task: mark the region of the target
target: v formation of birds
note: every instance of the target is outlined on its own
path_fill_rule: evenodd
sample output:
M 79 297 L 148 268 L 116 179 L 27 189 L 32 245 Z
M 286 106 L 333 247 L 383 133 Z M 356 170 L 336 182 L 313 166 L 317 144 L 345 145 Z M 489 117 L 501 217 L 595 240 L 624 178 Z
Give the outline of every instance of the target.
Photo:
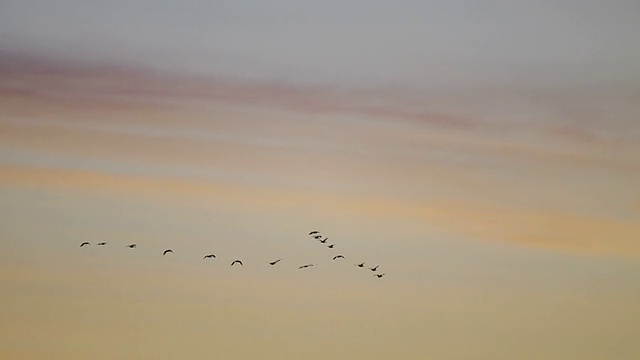
M 328 238 L 321 235 L 319 231 L 315 230 L 307 234 L 312 238 L 319 241 L 320 243 L 325 244 L 328 240 Z M 379 265 L 374 266 L 376 267 L 366 268 L 374 273 L 373 275 L 379 279 L 386 275 L 384 273 L 378 272 Z M 244 266 L 243 262 L 239 259 L 236 259 L 231 262 L 230 266 L 238 265 L 240 266 Z M 345 256 L 339 254 L 332 257 L 332 261 L 336 261 L 341 259 L 346 260 Z M 299 270 L 309 268 L 315 266 L 315 264 L 303 264 L 298 267 Z M 202 260 L 212 259 L 216 258 L 216 254 L 205 254 Z M 273 266 L 279 263 L 282 259 L 278 259 L 271 261 L 267 261 L 268 265 Z M 165 249 L 162 254 L 164 257 L 168 254 L 174 253 L 172 249 Z M 353 265 L 360 268 L 365 268 L 365 262 L 364 262 Z M 135 244 L 130 244 L 125 247 L 130 249 L 134 249 L 138 246 Z M 85 241 L 80 244 L 80 247 L 90 246 L 91 244 Z M 107 242 L 99 242 L 97 246 L 103 246 L 107 245 Z M 335 245 L 334 243 L 327 245 L 328 248 L 333 249 Z

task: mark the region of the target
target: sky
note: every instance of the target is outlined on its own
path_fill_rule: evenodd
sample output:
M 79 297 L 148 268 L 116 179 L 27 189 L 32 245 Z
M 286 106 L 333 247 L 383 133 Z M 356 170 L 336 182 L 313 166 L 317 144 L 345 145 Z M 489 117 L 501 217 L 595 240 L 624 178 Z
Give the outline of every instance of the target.
M 3 1 L 0 5 L 0 258 L 0 357 L 10 359 L 204 359 L 213 356 L 234 359 L 511 359 L 637 359 L 640 287 L 640 180 L 640 5 L 634 1 L 449 1 L 163 1 Z M 317 229 L 330 240 L 324 245 L 306 234 Z M 367 268 L 379 265 L 380 280 Z M 241 259 L 245 266 L 228 266 L 235 259 Z

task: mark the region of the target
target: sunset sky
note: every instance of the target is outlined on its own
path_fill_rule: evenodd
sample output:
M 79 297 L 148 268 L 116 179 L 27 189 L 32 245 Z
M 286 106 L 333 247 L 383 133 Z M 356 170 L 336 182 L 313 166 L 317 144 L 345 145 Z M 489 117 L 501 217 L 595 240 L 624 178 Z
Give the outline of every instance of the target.
M 634 1 L 299 1 L 154 1 L 1 1 L 0 7 L 0 350 L 2 359 L 488 359 L 639 359 L 640 351 L 640 2 Z M 319 229 L 336 247 L 330 250 L 306 234 Z M 381 279 L 353 264 L 380 265 Z M 243 259 L 244 267 L 228 266 L 235 259 Z M 266 262 L 282 258 L 273 268 Z M 201 260 L 209 252 L 218 258 Z M 346 260 L 330 260 L 342 253 Z

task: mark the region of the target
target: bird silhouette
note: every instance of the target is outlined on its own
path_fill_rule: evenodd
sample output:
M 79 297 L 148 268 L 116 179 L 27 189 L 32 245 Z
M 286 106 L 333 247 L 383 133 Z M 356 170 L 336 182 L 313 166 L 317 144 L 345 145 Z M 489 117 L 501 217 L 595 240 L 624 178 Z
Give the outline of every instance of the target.
M 96 245 L 100 246 L 103 246 L 107 244 L 107 242 L 101 242 Z
M 238 263 L 243 266 L 243 265 L 242 261 L 238 260 L 234 260 L 231 264 L 230 266 L 232 266 L 237 263 Z
M 298 268 L 301 269 L 302 269 L 314 266 L 313 264 L 305 264 L 307 265 L 303 265 Z
M 346 258 L 342 255 L 337 255 L 333 257 L 333 261 L 334 260 L 341 258 L 343 259 Z
M 312 231 L 308 234 L 310 235 L 319 234 L 319 231 Z
M 80 244 L 80 247 L 82 247 L 86 245 L 90 245 L 90 243 L 88 242 L 84 242 Z
M 132 249 L 136 248 L 137 245 L 135 244 L 134 244 L 127 245 L 127 248 L 131 248 Z
M 173 250 L 169 249 L 168 249 L 163 252 L 163 256 L 167 254 L 168 253 L 173 253 Z
M 334 244 L 329 244 L 331 245 L 326 246 L 331 249 L 334 248 Z
M 376 267 L 370 268 L 370 270 L 374 272 L 378 269 L 379 265 L 374 266 Z
M 271 265 L 276 265 L 279 261 L 280 263 L 281 259 L 278 259 L 276 260 L 268 263 Z
M 322 237 L 322 235 L 315 235 L 314 238 L 317 239 L 321 239 Z
M 203 258 L 203 260 L 206 259 L 211 258 L 215 258 L 217 257 L 213 254 L 207 254 L 209 255 L 205 255 Z
M 363 268 L 365 263 L 364 262 L 362 263 L 354 265 L 361 268 Z
M 323 239 L 319 241 L 322 243 L 327 243 L 325 242 L 329 239 L 326 237 Z
M 374 276 L 378 277 L 376 278 L 381 278 L 386 274 L 383 273 L 381 274 L 374 274 Z

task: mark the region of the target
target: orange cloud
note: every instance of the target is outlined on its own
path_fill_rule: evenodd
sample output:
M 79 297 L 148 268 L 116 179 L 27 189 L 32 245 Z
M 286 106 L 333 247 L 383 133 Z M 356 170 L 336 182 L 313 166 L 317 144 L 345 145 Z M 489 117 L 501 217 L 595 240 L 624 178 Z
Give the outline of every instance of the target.
M 528 246 L 586 253 L 640 256 L 640 244 L 636 241 L 640 235 L 640 221 L 610 219 L 549 210 L 524 209 L 471 202 L 435 201 L 428 204 L 417 204 L 404 200 L 391 198 L 337 194 L 325 191 L 306 192 L 258 187 L 238 186 L 191 179 L 167 179 L 118 175 L 96 172 L 2 166 L 0 170 L 0 185 L 17 187 L 61 189 L 107 193 L 123 196 L 143 197 L 151 201 L 173 201 L 185 206 L 205 207 L 213 201 L 224 201 L 237 206 L 245 206 L 271 208 L 284 205 L 311 204 L 329 213 L 338 209 L 353 216 L 373 219 L 408 218 L 428 228 L 436 227 L 450 232 L 488 241 L 504 241 Z
M 584 168 L 637 174 L 640 167 L 628 147 L 605 147 L 590 137 L 588 147 L 575 143 L 549 143 L 536 139 L 547 131 L 532 122 L 522 123 L 521 133 L 534 133 L 533 137 L 510 136 L 501 122 L 491 125 L 453 114 L 433 112 L 414 95 L 405 100 L 396 93 L 368 90 L 340 92 L 330 87 L 309 87 L 272 83 L 249 83 L 218 79 L 195 79 L 184 76 L 160 74 L 140 69 L 3 58 L 0 62 L 0 103 L 3 115 L 15 122 L 0 122 L 0 139 L 5 149 L 37 150 L 66 155 L 80 154 L 93 159 L 123 159 L 156 164 L 185 164 L 209 167 L 250 176 L 249 168 L 257 173 L 295 179 L 308 185 L 315 179 L 342 185 L 344 189 L 279 190 L 261 185 L 238 185 L 194 179 L 170 179 L 85 171 L 3 166 L 0 171 L 0 182 L 15 186 L 66 188 L 76 191 L 109 191 L 153 198 L 190 199 L 191 204 L 205 204 L 211 197 L 244 204 L 314 203 L 326 209 L 339 209 L 371 217 L 405 217 L 477 238 L 509 241 L 528 245 L 597 253 L 638 254 L 638 246 L 630 240 L 638 237 L 638 222 L 584 216 L 567 211 L 549 211 L 519 206 L 507 200 L 509 193 L 497 191 L 503 186 L 514 191 L 526 191 L 528 185 L 514 186 L 509 181 L 522 179 L 524 170 L 515 175 L 503 169 L 502 165 L 522 167 L 522 160 L 540 165 L 535 170 L 552 172 L 560 166 L 575 165 Z M 206 129 L 215 134 L 227 132 L 241 141 L 196 141 L 188 136 L 181 138 L 163 137 L 141 141 L 142 135 L 43 124 L 32 127 L 19 127 L 16 123 L 32 116 L 71 122 L 92 121 L 125 126 L 131 123 L 148 126 L 140 131 L 153 130 L 160 122 L 170 133 L 186 121 L 190 132 Z M 468 194 L 466 203 L 443 200 L 429 201 L 428 205 L 416 205 L 408 201 L 406 193 L 396 197 L 408 186 L 416 193 L 435 182 L 445 183 L 458 192 Z M 340 129 L 330 129 L 313 121 L 318 114 L 345 114 L 368 118 L 401 120 L 407 123 L 429 123 L 434 127 L 390 126 L 394 122 L 364 126 L 356 121 L 339 125 Z M 279 147 L 279 141 L 303 138 L 306 142 L 305 136 L 327 146 L 328 150 L 301 152 L 300 140 L 290 147 Z M 541 195 L 546 185 L 557 185 L 557 180 L 540 176 L 534 186 Z M 612 193 L 592 180 L 588 185 L 603 197 Z M 468 169 L 465 162 L 449 163 L 455 157 L 469 158 L 480 163 Z M 192 110 L 192 104 L 215 104 L 215 108 Z M 617 180 L 607 172 L 607 186 L 616 186 Z M 433 151 L 444 155 L 426 160 L 422 157 Z M 267 133 L 275 147 L 262 146 Z M 576 135 L 580 127 L 575 125 L 564 130 Z M 559 194 L 564 183 L 553 189 Z M 266 107 L 283 111 L 263 111 Z M 363 185 L 372 187 L 361 192 Z M 306 168 L 310 160 L 315 166 Z M 393 177 L 393 171 L 403 176 Z

